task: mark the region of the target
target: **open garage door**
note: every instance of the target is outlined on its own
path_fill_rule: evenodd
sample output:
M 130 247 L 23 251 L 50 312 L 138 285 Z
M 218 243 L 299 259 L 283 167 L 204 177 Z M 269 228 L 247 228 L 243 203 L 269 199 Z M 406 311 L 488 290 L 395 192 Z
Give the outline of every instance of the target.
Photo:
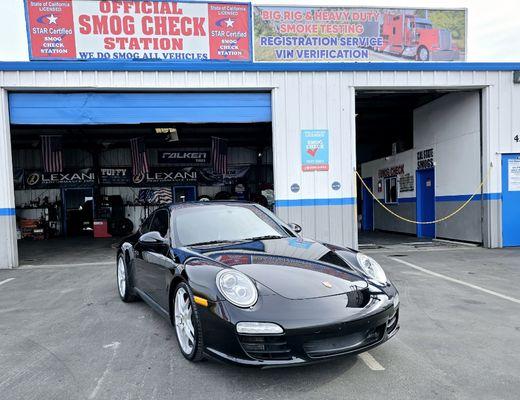
M 272 209 L 274 202 L 274 180 L 272 156 L 271 93 L 110 93 L 10 93 L 11 137 L 20 264 L 78 263 L 81 258 L 86 262 L 113 262 L 111 246 L 123 236 L 135 231 L 149 214 L 163 204 L 195 201 L 235 199 L 254 201 Z M 53 254 L 62 254 L 61 261 L 54 259 Z
M 100 124 L 130 124 L 172 122 L 193 123 L 250 123 L 271 121 L 271 104 L 270 93 L 66 93 L 12 93 L 9 97 L 11 124 L 34 124 L 38 125 L 51 124 L 83 125 Z
M 372 192 L 382 205 L 369 196 L 366 190 L 359 181 L 358 205 L 360 224 L 360 244 L 385 244 L 422 241 L 438 238 L 479 243 L 483 243 L 482 215 L 490 196 L 480 193 L 472 197 L 482 179 L 480 96 L 479 91 L 450 90 L 424 90 L 416 91 L 369 90 L 356 92 L 356 114 L 357 156 L 358 167 L 365 182 L 371 181 Z M 434 224 L 417 224 L 413 222 L 428 222 L 444 218 L 470 199 L 469 203 L 459 212 L 448 219 Z M 403 218 L 396 217 L 393 212 Z

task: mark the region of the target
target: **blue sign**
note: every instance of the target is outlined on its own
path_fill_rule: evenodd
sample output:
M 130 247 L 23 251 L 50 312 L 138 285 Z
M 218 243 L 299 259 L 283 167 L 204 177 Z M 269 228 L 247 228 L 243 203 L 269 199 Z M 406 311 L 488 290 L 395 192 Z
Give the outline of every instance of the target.
M 300 189 L 300 186 L 298 184 L 294 183 L 295 184 L 292 184 L 290 188 L 293 193 L 297 193 Z
M 340 182 L 336 181 L 334 182 L 333 182 L 331 186 L 333 190 L 337 191 L 338 190 L 342 187 L 341 186 Z
M 328 130 L 301 130 L 301 147 L 302 167 L 302 171 L 329 171 L 329 153 Z

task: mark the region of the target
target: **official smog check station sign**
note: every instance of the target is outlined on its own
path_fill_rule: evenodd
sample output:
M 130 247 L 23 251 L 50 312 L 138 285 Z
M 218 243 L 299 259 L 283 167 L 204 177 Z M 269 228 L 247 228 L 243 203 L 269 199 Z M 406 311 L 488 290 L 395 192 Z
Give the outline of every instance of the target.
M 328 130 L 301 130 L 301 147 L 302 171 L 329 171 L 329 153 Z
M 165 60 L 178 61 L 233 60 L 250 61 L 250 6 L 246 4 L 165 2 L 149 1 L 100 1 L 66 0 L 51 1 L 39 0 L 25 0 L 29 38 L 30 58 L 34 60 L 76 59 L 87 60 Z

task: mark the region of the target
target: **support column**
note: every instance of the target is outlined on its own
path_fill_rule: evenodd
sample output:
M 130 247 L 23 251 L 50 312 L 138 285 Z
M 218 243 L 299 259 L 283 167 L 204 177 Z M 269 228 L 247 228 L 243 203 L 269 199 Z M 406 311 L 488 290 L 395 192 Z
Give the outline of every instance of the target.
M 18 267 L 18 257 L 16 233 L 16 218 L 14 188 L 12 158 L 7 90 L 0 88 L 0 189 L 0 269 L 13 268 Z

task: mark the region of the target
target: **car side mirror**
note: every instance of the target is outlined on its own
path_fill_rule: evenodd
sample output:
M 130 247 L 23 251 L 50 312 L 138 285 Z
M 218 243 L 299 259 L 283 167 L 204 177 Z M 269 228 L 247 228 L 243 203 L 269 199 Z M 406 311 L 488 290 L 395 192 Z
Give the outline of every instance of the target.
M 146 244 L 167 244 L 167 240 L 163 237 L 161 235 L 158 231 L 150 231 L 140 236 L 139 241 L 140 242 Z
M 302 231 L 302 227 L 299 225 L 295 223 L 290 223 L 288 224 L 289 226 L 294 232 L 299 233 Z

